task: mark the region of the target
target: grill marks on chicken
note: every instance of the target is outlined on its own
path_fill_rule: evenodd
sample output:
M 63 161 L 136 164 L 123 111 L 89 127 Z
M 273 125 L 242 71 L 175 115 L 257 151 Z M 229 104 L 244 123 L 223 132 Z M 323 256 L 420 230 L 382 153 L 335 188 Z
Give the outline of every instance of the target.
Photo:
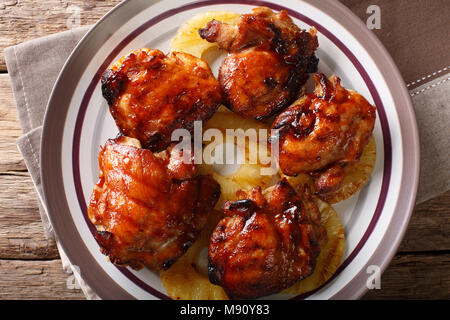
M 316 31 L 313 27 L 310 31 L 301 30 L 292 20 L 284 10 L 276 13 L 265 7 L 255 8 L 250 14 L 243 14 L 235 27 L 215 20 L 208 23 L 205 28 L 199 30 L 200 36 L 210 42 L 216 42 L 220 48 L 229 51 L 229 55 L 225 59 L 220 69 L 219 80 L 226 105 L 235 112 L 243 116 L 260 120 L 264 120 L 285 108 L 295 100 L 302 86 L 308 78 L 308 73 L 317 71 L 318 59 L 313 55 L 318 46 Z
M 311 274 L 314 268 L 316 259 L 319 253 L 319 242 L 326 240 L 326 232 L 320 223 L 320 212 L 307 191 L 300 197 L 284 178 L 274 187 L 270 193 L 264 197 L 260 187 L 253 189 L 250 193 L 239 192 L 239 200 L 234 202 L 228 201 L 223 206 L 225 217 L 219 223 L 211 236 L 209 250 L 209 273 L 211 282 L 223 287 L 231 299 L 246 299 L 266 296 L 280 291 Z
M 279 129 L 279 137 L 273 135 L 270 142 L 275 142 L 278 138 L 280 147 L 279 162 L 280 168 L 284 174 L 292 176 L 302 173 L 310 173 L 315 179 L 315 191 L 319 194 L 326 194 L 339 188 L 344 180 L 343 168 L 347 165 L 358 161 L 372 134 L 376 117 L 376 109 L 362 96 L 356 92 L 348 90 L 341 86 L 339 77 L 333 76 L 328 80 L 322 73 L 315 74 L 316 87 L 314 93 L 306 95 L 280 114 L 272 125 L 272 129 Z
M 216 111 L 222 101 L 219 83 L 213 75 L 207 63 L 203 60 L 186 53 L 173 52 L 165 55 L 159 50 L 141 49 L 131 53 L 120 60 L 105 73 L 102 80 L 102 92 L 110 107 L 110 111 L 120 131 L 124 135 L 138 139 L 144 148 L 148 148 L 153 151 L 161 151 L 168 147 L 171 142 L 171 134 L 175 129 L 184 128 L 192 131 L 194 121 L 207 121 Z
M 138 140 L 121 137 L 107 142 L 99 153 L 99 179 L 91 196 L 88 212 L 90 220 L 97 228 L 96 238 L 101 248 L 102 253 L 108 256 L 112 262 L 118 265 L 129 266 L 137 270 L 145 266 L 154 271 L 168 268 L 194 243 L 207 220 L 220 195 L 220 185 L 208 176 L 194 176 L 196 166 L 192 163 L 183 163 L 179 150 L 175 148 L 155 156 L 151 151 L 139 148 Z

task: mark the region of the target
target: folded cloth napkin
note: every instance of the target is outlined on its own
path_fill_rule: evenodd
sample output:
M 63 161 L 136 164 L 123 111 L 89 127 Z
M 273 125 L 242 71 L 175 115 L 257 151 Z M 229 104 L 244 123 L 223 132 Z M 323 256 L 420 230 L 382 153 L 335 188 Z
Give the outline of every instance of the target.
M 46 236 L 50 238 L 56 238 L 46 212 L 42 194 L 40 174 L 40 143 L 44 113 L 54 83 L 64 63 L 77 43 L 89 28 L 82 28 L 31 41 L 5 49 L 5 56 L 17 107 L 20 123 L 24 135 L 18 139 L 17 144 L 35 185 L 40 201 L 40 212 Z M 449 137 L 450 110 L 447 106 L 450 96 L 450 72 L 411 91 L 412 98 L 420 131 L 421 141 L 421 171 L 419 192 L 417 198 L 418 203 L 422 202 L 450 189 L 450 141 Z M 77 271 L 77 268 L 71 265 L 61 247 L 57 245 L 65 268 L 72 271 L 80 286 L 88 299 L 99 298 L 84 282 Z M 44 76 L 46 81 L 41 81 Z
M 17 141 L 18 147 L 24 158 L 25 163 L 30 173 L 39 198 L 39 209 L 46 237 L 56 241 L 65 272 L 73 275 L 78 286 L 83 292 L 87 299 L 99 299 L 95 292 L 85 283 L 79 273 L 79 269 L 72 265 L 58 241 L 48 217 L 42 195 L 42 190 L 40 174 L 40 145 L 43 121 L 48 100 L 57 77 L 65 62 L 76 45 L 89 28 L 81 28 L 46 37 L 41 39 L 32 40 L 22 44 L 5 49 L 5 57 L 18 112 L 19 119 L 23 134 Z

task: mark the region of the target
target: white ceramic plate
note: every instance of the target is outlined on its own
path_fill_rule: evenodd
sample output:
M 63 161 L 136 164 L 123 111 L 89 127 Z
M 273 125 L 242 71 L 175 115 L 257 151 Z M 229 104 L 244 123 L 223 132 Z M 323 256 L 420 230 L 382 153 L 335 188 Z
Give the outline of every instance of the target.
M 166 52 L 177 29 L 188 19 L 197 13 L 213 10 L 228 10 L 244 14 L 258 6 L 267 6 L 275 10 L 285 9 L 301 28 L 317 27 L 320 46 L 316 54 L 320 59 L 319 70 L 327 75 L 336 74 L 341 78 L 344 86 L 358 91 L 377 107 L 377 119 L 374 132 L 377 148 L 376 165 L 371 179 L 361 192 L 335 206 L 345 227 L 346 247 L 342 264 L 333 278 L 320 288 L 311 293 L 297 297 L 280 294 L 269 297 L 276 299 L 299 298 L 321 299 L 340 298 L 358 298 L 365 292 L 367 279 L 378 266 L 383 271 L 390 261 L 404 234 L 414 203 L 418 181 L 419 153 L 417 128 L 409 96 L 402 79 L 392 60 L 380 43 L 358 18 L 336 1 L 300 1 L 288 0 L 266 1 L 187 1 L 183 2 L 170 0 L 160 2 L 133 0 L 119 5 L 106 16 L 84 37 L 67 62 L 55 86 L 46 114 L 43 134 L 41 167 L 46 204 L 53 224 L 63 247 L 72 263 L 79 266 L 83 279 L 103 298 L 136 298 L 141 299 L 168 298 L 158 275 L 146 269 L 137 271 L 112 265 L 101 252 L 93 236 L 94 229 L 87 217 L 87 205 L 98 174 L 97 158 L 100 145 L 117 135 L 118 131 L 101 94 L 100 77 L 110 64 L 130 51 L 144 47 L 156 48 Z M 210 61 L 216 74 L 221 61 Z

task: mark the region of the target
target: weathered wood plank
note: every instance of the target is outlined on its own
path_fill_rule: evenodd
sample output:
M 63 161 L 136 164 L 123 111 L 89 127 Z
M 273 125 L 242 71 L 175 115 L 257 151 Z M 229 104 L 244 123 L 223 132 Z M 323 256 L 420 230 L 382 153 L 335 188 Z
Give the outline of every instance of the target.
M 54 241 L 46 239 L 43 230 L 42 223 L 38 220 L 37 222 L 27 223 L 22 225 L 6 227 L 0 226 L 0 259 L 19 259 L 26 260 L 59 259 L 59 254 L 56 245 Z
M 64 31 L 77 25 L 78 20 L 81 26 L 94 24 L 106 13 L 121 1 L 117 0 L 88 1 L 82 0 L 73 0 L 69 1 L 61 0 L 48 0 L 44 1 L 38 0 L 9 0 L 0 2 L 0 71 L 6 71 L 6 66 L 4 56 L 4 48 L 10 46 L 32 39 Z
M 7 74 L 0 74 L 0 154 L 0 174 L 11 171 L 25 170 L 26 168 L 21 155 L 17 148 L 15 143 L 17 139 L 22 133 L 19 123 L 12 90 L 9 77 Z
M 406 233 L 402 243 L 399 248 L 399 252 L 411 252 L 441 250 L 450 250 L 450 190 L 440 195 L 416 206 L 412 216 Z
M 80 289 L 69 289 L 73 283 L 71 276 L 65 273 L 62 269 L 61 260 L 41 261 L 0 260 L 0 299 L 86 299 Z
M 39 213 L 37 197 L 31 178 L 28 173 L 22 157 L 15 144 L 16 139 L 22 134 L 19 123 L 9 79 L 8 74 L 0 74 L 0 125 L 2 129 L 0 133 L 0 190 L 2 190 L 0 194 L 0 259 L 54 259 L 59 257 L 55 243 L 45 238 Z
M 13 174 L 11 175 L 0 175 L 0 190 L 3 190 L 0 194 L 0 225 L 3 227 L 12 227 L 40 221 L 37 196 L 31 178 L 27 172 Z
M 58 251 L 54 242 L 45 238 L 39 213 L 37 196 L 35 190 L 28 172 L 17 172 L 11 175 L 0 174 L 0 207 L 0 259 L 54 259 L 59 257 Z
M 417 254 L 397 255 L 384 273 L 381 278 L 381 289 L 377 289 L 369 290 L 364 299 L 450 299 L 450 253 L 437 255 L 433 254 Z

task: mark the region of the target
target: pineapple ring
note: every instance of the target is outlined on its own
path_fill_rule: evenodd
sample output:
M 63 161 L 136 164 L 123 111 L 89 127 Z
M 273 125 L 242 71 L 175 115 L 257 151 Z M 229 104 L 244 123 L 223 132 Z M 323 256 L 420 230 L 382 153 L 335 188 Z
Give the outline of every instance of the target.
M 210 120 L 204 125 L 204 129 L 219 129 L 225 138 L 223 142 L 230 141 L 236 146 L 235 150 L 241 150 L 242 155 L 245 156 L 244 162 L 232 174 L 226 174 L 217 170 L 217 166 L 213 164 L 202 163 L 198 169 L 199 174 L 210 174 L 221 185 L 221 196 L 215 208 L 219 209 L 225 201 L 231 200 L 232 201 L 237 200 L 236 192 L 240 190 L 248 190 L 256 186 L 261 186 L 262 189 L 269 187 L 277 176 L 277 172 L 262 175 L 262 168 L 270 171 L 270 163 L 266 164 L 262 164 L 259 152 L 265 153 L 265 150 L 258 150 L 261 146 L 258 142 L 248 138 L 245 139 L 245 147 L 242 148 L 234 137 L 226 133 L 226 129 L 241 129 L 245 131 L 249 129 L 255 129 L 259 139 L 259 129 L 265 129 L 269 134 L 269 128 L 266 124 L 253 120 L 244 118 L 230 111 L 222 106 Z M 267 141 L 265 135 L 263 141 Z M 208 157 L 206 152 L 204 158 Z M 208 145 L 213 142 L 205 143 Z
M 186 21 L 185 24 L 180 27 L 171 43 L 170 51 L 186 52 L 200 58 L 208 49 L 217 48 L 217 44 L 208 42 L 200 37 L 197 30 L 205 27 L 208 22 L 214 19 L 229 24 L 235 24 L 240 16 L 239 14 L 227 11 L 210 11 L 208 12 L 199 14 Z
M 369 142 L 363 150 L 360 160 L 354 164 L 349 165 L 344 168 L 344 180 L 342 186 L 334 192 L 324 195 L 320 195 L 321 199 L 331 204 L 334 204 L 343 201 L 356 193 L 364 186 L 369 179 L 375 166 L 376 158 L 376 146 L 374 137 L 372 136 L 369 141 Z M 296 189 L 300 186 L 307 184 L 312 188 L 314 188 L 314 178 L 307 174 L 300 174 L 295 177 L 285 176 L 280 172 L 281 176 L 286 178 L 292 186 Z

